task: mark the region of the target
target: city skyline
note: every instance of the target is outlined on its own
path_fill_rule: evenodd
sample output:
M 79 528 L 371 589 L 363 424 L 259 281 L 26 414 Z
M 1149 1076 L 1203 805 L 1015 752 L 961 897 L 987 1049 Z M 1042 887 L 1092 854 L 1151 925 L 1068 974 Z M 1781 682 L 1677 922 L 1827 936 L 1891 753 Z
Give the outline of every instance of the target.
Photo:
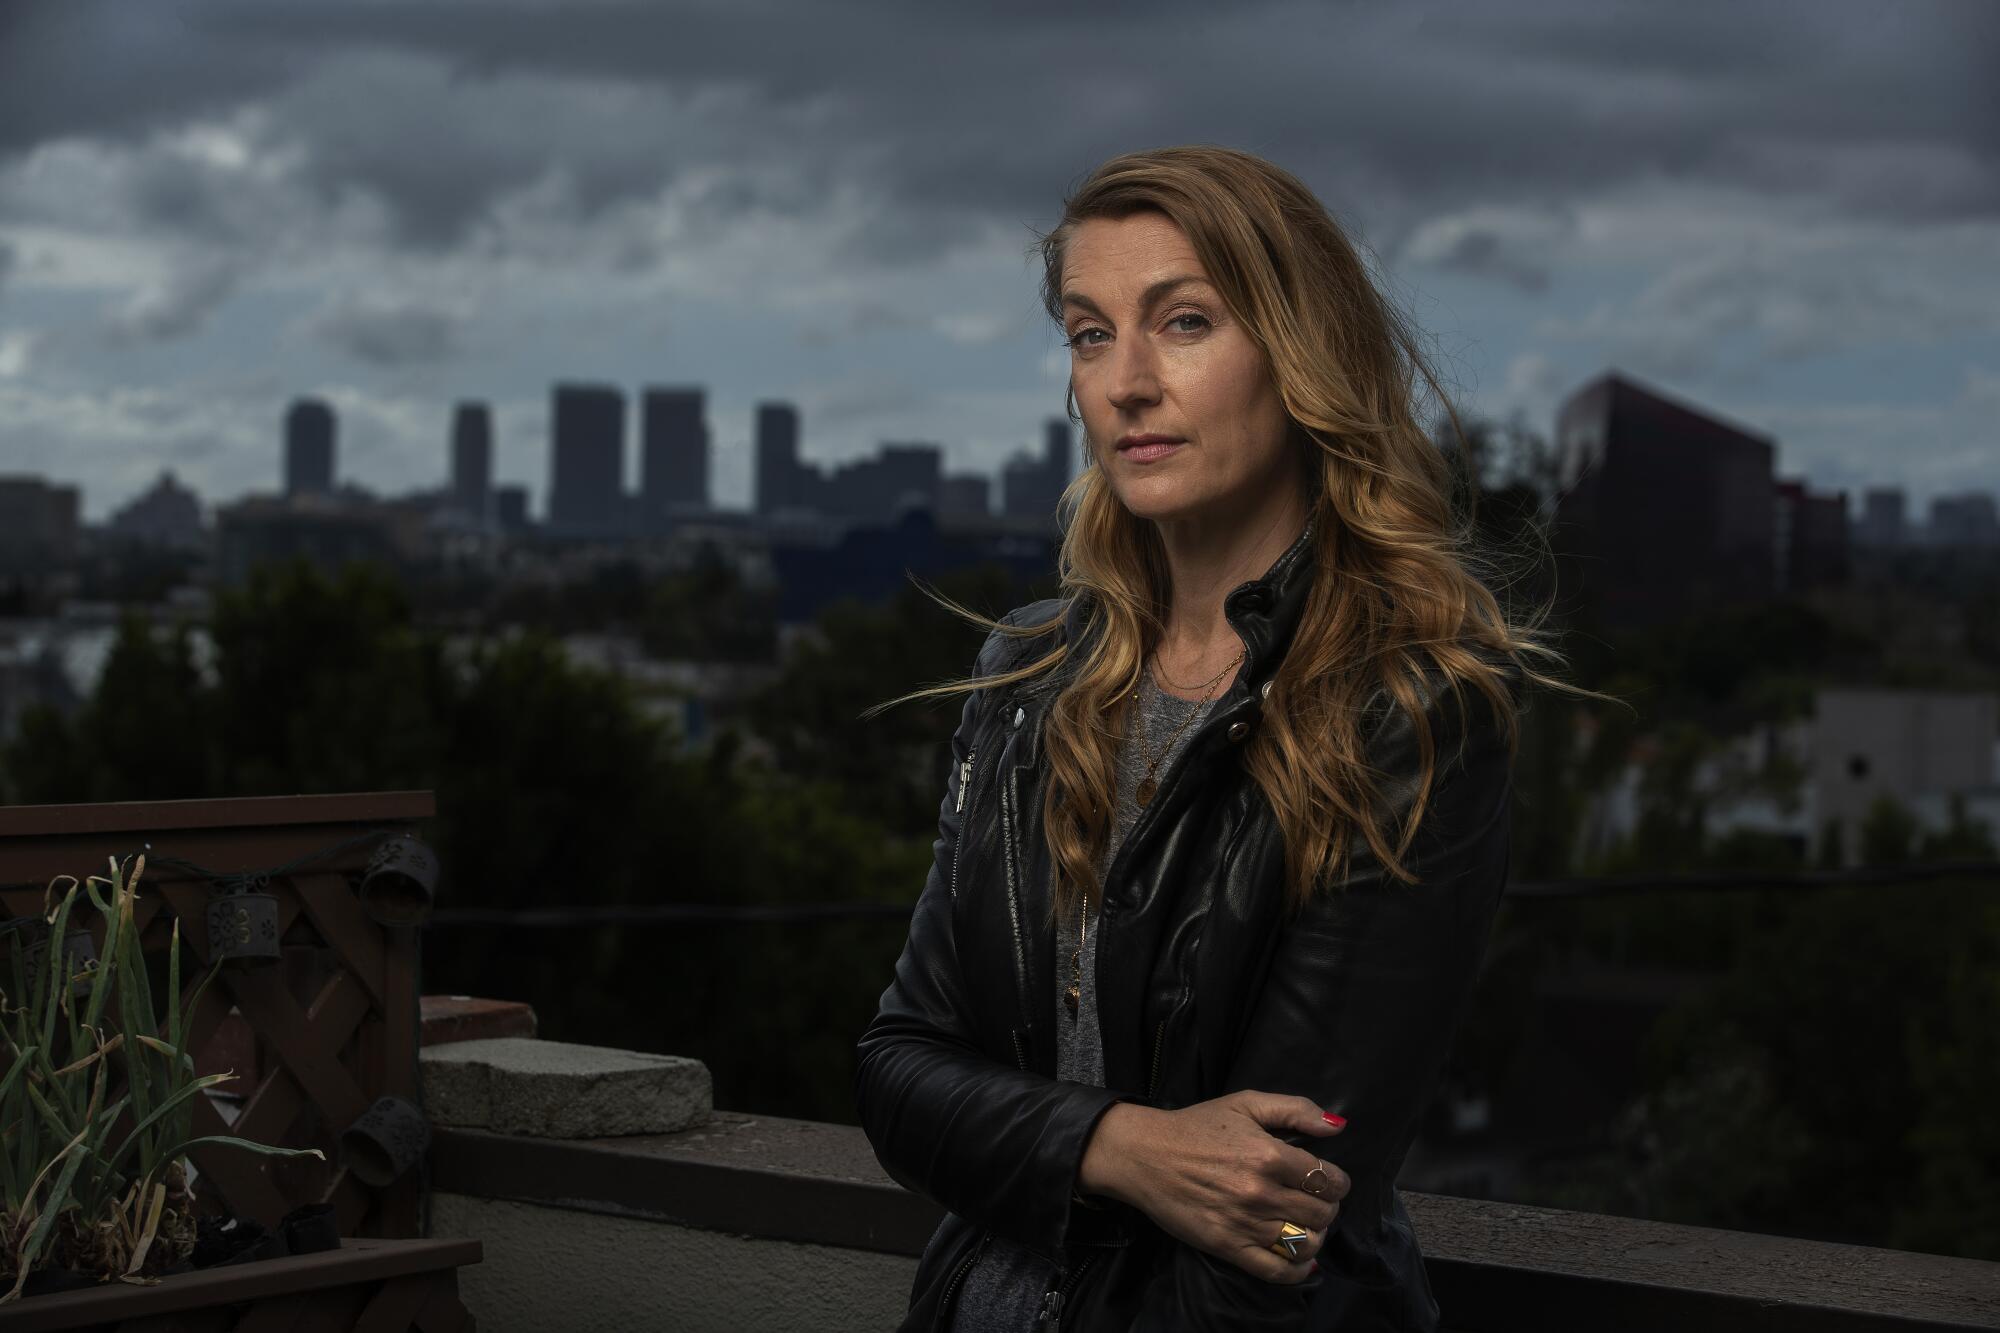
M 436 495 L 457 509 L 469 510 L 468 486 L 492 505 L 511 492 L 521 516 L 560 530 L 566 525 L 550 511 L 553 486 L 564 466 L 558 442 L 563 398 L 594 400 L 599 421 L 585 433 L 607 429 L 603 413 L 615 405 L 614 452 L 606 456 L 604 440 L 585 445 L 599 453 L 590 484 L 657 518 L 675 506 L 757 515 L 792 506 L 840 516 L 846 508 L 817 492 L 855 482 L 902 454 L 937 453 L 934 504 L 943 513 L 981 512 L 1017 516 L 1052 508 L 1063 483 L 1078 463 L 1074 424 L 1061 417 L 1042 421 L 1039 446 L 1017 449 L 992 473 L 947 470 L 945 442 L 880 440 L 866 453 L 836 460 L 805 452 L 806 435 L 796 406 L 778 398 L 759 401 L 754 443 L 776 430 L 778 468 L 805 473 L 806 494 L 792 493 L 800 483 L 760 473 L 743 504 L 727 504 L 708 490 L 705 501 L 694 501 L 713 469 L 713 431 L 707 427 L 705 386 L 644 384 L 631 390 L 599 381 L 556 381 L 549 386 L 551 432 L 543 445 L 542 486 L 496 478 L 492 469 L 492 413 L 489 403 L 462 399 L 450 405 L 439 474 L 392 492 L 341 470 L 338 413 L 318 397 L 298 396 L 285 405 L 275 440 L 276 483 L 221 496 L 194 491 L 206 506 L 261 496 L 356 490 L 382 498 Z M 1900 545 L 1907 536 L 1925 540 L 1927 526 L 1984 533 L 2000 490 L 1974 487 L 1919 497 L 1894 484 L 1865 482 L 1851 487 L 1824 487 L 1781 457 L 1782 441 L 1771 439 L 1773 483 L 1779 492 L 1806 492 L 1825 502 L 1841 501 L 1846 518 L 1863 544 Z M 163 467 L 136 493 L 98 504 L 103 516 L 91 514 L 87 493 L 81 505 L 86 521 L 108 521 L 161 488 L 185 485 L 172 467 Z M 1577 461 L 1561 420 L 1544 437 L 1563 461 L 1561 490 L 1574 484 Z M 1704 404 L 1679 400 L 1678 407 L 1726 431 L 1740 426 Z M 82 489 L 72 478 L 0 470 L 8 477 Z M 1611 368 L 1575 392 L 1613 380 L 1636 384 L 1632 377 Z M 636 510 L 629 518 L 643 528 L 648 520 Z M 875 511 L 863 504 L 852 516 Z M 1643 394 L 1658 387 L 1636 383 Z
M 750 505 L 755 403 L 783 397 L 812 424 L 814 456 L 836 465 L 892 440 L 939 440 L 947 471 L 996 474 L 1062 404 L 1066 361 L 1038 304 L 1032 242 L 1081 175 L 1113 153 L 1171 142 L 1222 142 L 1259 152 L 1298 174 L 1352 230 L 1464 408 L 1547 432 L 1562 393 L 1613 366 L 1775 437 L 1792 472 L 1831 490 L 1900 485 L 1913 501 L 2000 484 L 2000 156 L 1982 64 L 2000 37 L 1991 6 L 1760 3 L 1713 12 L 1526 0 L 1503 11 L 1443 2 L 1324 10 L 1254 4 L 1137 26 L 1040 10 L 915 12 L 889 4 L 838 16 L 812 7 L 527 6 L 471 26 L 424 5 L 297 4 L 255 16 L 215 3 L 36 6 L 12 14 L 0 66 L 12 114 L 0 120 L 0 468 L 78 482 L 94 521 L 168 467 L 209 495 L 268 485 L 275 418 L 293 395 L 320 397 L 340 413 L 347 470 L 389 490 L 436 484 L 436 448 L 457 400 L 490 405 L 494 481 L 546 489 L 547 383 L 558 378 L 707 385 L 717 503 Z M 1201 78 L 1180 74 L 1189 48 L 1205 52 Z

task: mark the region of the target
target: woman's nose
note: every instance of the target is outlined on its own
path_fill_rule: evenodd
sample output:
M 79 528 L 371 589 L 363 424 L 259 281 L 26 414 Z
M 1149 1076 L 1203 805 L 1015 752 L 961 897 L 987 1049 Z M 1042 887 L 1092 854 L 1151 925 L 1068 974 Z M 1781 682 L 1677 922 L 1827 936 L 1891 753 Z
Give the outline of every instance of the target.
M 1120 407 L 1157 400 L 1159 393 L 1158 369 L 1153 351 L 1141 339 L 1126 339 L 1109 351 L 1114 362 L 1109 368 L 1108 391 L 1112 402 Z

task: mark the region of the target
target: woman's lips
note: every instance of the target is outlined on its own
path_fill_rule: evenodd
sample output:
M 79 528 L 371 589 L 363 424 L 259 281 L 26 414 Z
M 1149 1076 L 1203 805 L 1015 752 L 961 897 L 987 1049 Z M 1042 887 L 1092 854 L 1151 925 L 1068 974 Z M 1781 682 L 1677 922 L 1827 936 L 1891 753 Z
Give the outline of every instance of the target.
M 1120 457 L 1137 462 L 1150 462 L 1163 458 L 1185 446 L 1184 440 L 1174 442 L 1151 442 L 1122 447 L 1118 452 Z

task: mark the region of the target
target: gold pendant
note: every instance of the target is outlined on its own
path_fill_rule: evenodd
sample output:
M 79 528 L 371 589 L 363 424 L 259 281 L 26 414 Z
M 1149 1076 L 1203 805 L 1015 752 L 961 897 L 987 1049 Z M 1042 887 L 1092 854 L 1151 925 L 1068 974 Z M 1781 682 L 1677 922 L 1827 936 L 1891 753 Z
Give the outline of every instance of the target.
M 1156 792 L 1157 788 L 1154 778 L 1148 777 L 1141 780 L 1136 791 L 1136 799 L 1139 806 L 1143 807 L 1149 804 Z
M 1080 999 L 1080 989 L 1077 984 L 1073 983 L 1066 989 L 1064 997 L 1068 1010 L 1073 1018 L 1077 1015 Z

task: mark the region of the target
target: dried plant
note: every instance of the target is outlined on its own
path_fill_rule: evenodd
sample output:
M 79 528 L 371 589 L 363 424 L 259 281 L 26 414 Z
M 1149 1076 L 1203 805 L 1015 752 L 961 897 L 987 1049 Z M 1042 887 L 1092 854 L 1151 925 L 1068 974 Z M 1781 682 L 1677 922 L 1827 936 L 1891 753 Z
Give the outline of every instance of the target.
M 9 933 L 12 988 L 0 991 L 0 1052 L 7 1060 L 0 1078 L 0 1282 L 11 1282 L 0 1303 L 18 1299 L 32 1271 L 45 1266 L 94 1273 L 103 1281 L 150 1282 L 193 1249 L 196 1222 L 184 1154 L 195 1145 L 219 1144 L 275 1156 L 323 1156 L 317 1149 L 284 1149 L 232 1136 L 192 1136 L 193 1099 L 236 1076 L 231 1071 L 198 1078 L 187 1042 L 193 1014 L 219 963 L 202 976 L 188 1004 L 182 1005 L 179 921 L 174 924 L 168 960 L 165 1025 L 157 1017 L 134 914 L 144 855 L 79 884 L 67 875 L 52 881 L 44 897 L 45 945 L 25 949 L 18 931 Z M 103 920 L 103 942 L 97 959 L 74 960 L 66 944 L 80 891 Z

